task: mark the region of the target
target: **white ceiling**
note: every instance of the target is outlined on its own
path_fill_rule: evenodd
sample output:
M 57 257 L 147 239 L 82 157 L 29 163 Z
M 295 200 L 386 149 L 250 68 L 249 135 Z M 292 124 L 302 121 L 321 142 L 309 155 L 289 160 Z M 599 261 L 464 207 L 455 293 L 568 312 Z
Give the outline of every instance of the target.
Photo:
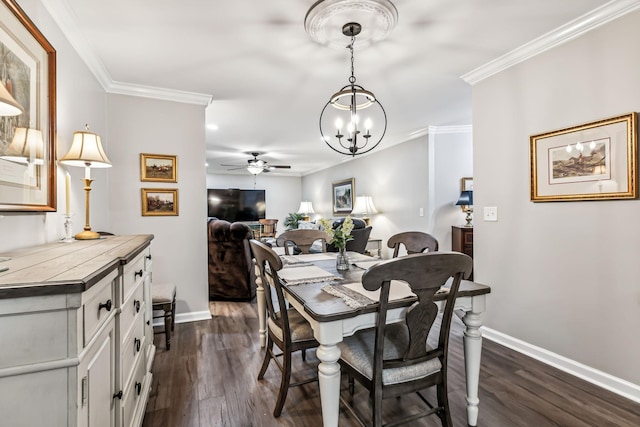
M 246 152 L 259 151 L 270 164 L 291 164 L 292 170 L 275 173 L 300 175 L 348 159 L 333 152 L 320 140 L 318 121 L 320 113 L 329 96 L 346 84 L 350 72 L 348 50 L 322 46 L 311 40 L 304 28 L 304 16 L 316 0 L 46 0 L 46 7 L 108 91 L 124 93 L 128 92 L 171 93 L 201 102 L 211 98 L 206 114 L 207 124 L 217 124 L 219 130 L 206 130 L 208 172 L 226 173 L 220 163 L 243 163 L 251 157 Z M 387 39 L 359 51 L 356 42 L 355 73 L 359 84 L 374 92 L 386 110 L 388 118 L 387 135 L 377 150 L 424 133 L 429 126 L 462 126 L 471 124 L 471 86 L 460 77 L 554 30 L 607 3 L 603 0 L 394 0 L 399 16 L 397 25 Z

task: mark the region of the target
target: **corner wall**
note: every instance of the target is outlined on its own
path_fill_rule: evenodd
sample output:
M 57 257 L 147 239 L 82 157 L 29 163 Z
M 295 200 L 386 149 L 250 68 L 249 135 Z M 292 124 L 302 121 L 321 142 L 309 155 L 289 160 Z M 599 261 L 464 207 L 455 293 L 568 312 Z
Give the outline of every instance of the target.
M 595 374 L 606 380 L 608 375 L 616 377 L 640 400 L 640 371 L 637 360 L 640 349 L 637 327 L 640 323 L 640 281 L 638 277 L 638 251 L 635 244 L 640 236 L 638 221 L 640 200 L 619 201 L 532 203 L 529 199 L 529 136 L 640 110 L 640 51 L 637 46 L 640 35 L 640 12 L 633 12 L 573 40 L 486 79 L 473 87 L 474 177 L 476 212 L 484 206 L 498 206 L 498 222 L 475 221 L 475 280 L 492 286 L 492 292 L 487 301 L 485 326 L 535 347 L 582 364 L 586 374 Z
M 111 218 L 111 232 L 118 234 L 152 234 L 153 278 L 154 283 L 171 282 L 177 286 L 177 321 L 210 318 L 208 307 L 206 207 L 205 144 L 204 106 L 122 95 L 109 94 L 107 115 L 111 142 L 109 156 L 111 161 L 109 202 Z M 178 155 L 177 183 L 141 182 L 140 177 L 140 153 Z M 158 188 L 178 189 L 178 216 L 142 216 L 141 188 Z

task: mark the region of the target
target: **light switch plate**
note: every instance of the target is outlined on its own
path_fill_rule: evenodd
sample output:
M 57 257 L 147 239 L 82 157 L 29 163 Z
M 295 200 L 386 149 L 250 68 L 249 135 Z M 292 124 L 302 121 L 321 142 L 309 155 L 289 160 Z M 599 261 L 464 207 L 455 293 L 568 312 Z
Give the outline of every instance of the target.
M 484 221 L 498 221 L 498 211 L 497 207 L 484 207 L 484 215 L 483 217 Z

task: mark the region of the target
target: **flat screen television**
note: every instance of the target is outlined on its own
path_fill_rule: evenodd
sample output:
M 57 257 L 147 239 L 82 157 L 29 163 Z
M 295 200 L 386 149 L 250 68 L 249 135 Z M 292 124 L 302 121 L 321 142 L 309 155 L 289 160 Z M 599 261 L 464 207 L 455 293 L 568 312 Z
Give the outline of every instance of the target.
M 213 217 L 231 222 L 238 221 L 257 221 L 265 218 L 266 207 L 265 200 L 265 190 L 220 189 L 207 189 L 208 213 L 208 217 Z

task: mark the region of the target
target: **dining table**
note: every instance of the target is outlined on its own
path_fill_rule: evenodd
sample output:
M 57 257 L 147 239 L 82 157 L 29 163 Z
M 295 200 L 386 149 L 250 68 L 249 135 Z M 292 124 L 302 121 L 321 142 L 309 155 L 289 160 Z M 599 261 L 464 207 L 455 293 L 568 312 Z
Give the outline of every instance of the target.
M 336 253 L 323 253 L 299 255 L 280 255 L 284 267 L 278 272 L 287 301 L 310 323 L 319 344 L 316 354 L 319 361 L 318 374 L 323 423 L 323 427 L 337 427 L 339 415 L 340 369 L 339 363 L 340 351 L 337 344 L 360 329 L 375 327 L 378 304 L 375 300 L 375 293 L 364 290 L 361 283 L 361 277 L 367 269 L 385 260 L 347 251 L 350 262 L 349 270 L 339 272 L 336 268 Z M 477 426 L 479 400 L 478 394 L 482 337 L 480 329 L 486 305 L 486 296 L 492 291 L 489 286 L 470 281 L 462 280 L 455 302 L 455 309 L 463 312 L 462 320 L 465 326 L 463 335 L 464 357 L 466 380 L 466 406 L 468 425 Z M 392 289 L 386 323 L 403 322 L 408 308 L 417 301 L 416 295 L 402 290 L 394 294 Z M 259 331 L 261 346 L 265 346 L 267 329 L 265 296 L 261 280 L 257 279 L 257 302 L 259 314 Z M 444 292 L 435 294 L 435 302 L 442 309 L 447 289 L 443 287 Z

